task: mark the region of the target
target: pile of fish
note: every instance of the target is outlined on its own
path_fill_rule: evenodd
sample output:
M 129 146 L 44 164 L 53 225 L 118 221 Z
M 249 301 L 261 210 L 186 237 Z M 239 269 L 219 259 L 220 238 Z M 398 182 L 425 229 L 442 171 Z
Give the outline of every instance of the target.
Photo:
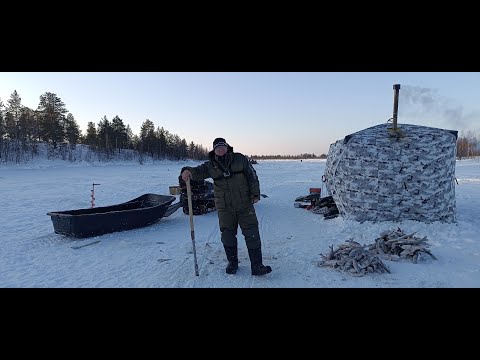
M 380 259 L 366 248 L 366 245 L 362 245 L 351 239 L 345 241 L 345 243 L 340 245 L 335 251 L 333 248 L 333 244 L 330 248 L 330 252 L 327 256 L 320 254 L 323 259 L 318 262 L 318 266 L 330 266 L 337 270 L 348 273 L 350 275 L 358 277 L 366 274 L 375 272 L 380 273 L 390 272 Z
M 397 230 L 381 233 L 379 238 L 375 239 L 375 244 L 370 244 L 368 250 L 377 255 L 383 259 L 396 261 L 400 259 L 406 259 L 410 260 L 414 263 L 417 263 L 422 253 L 428 254 L 431 257 L 436 260 L 436 258 L 427 247 L 431 246 L 426 242 L 428 241 L 426 236 L 422 238 L 414 237 L 415 233 L 407 234 L 398 227 Z
M 320 267 L 330 267 L 353 276 L 362 276 L 368 273 L 390 273 L 389 269 L 383 263 L 381 259 L 395 261 L 403 259 L 410 260 L 414 263 L 417 263 L 423 253 L 427 254 L 436 261 L 437 259 L 428 248 L 430 246 L 426 236 L 422 238 L 414 237 L 415 233 L 407 234 L 398 227 L 397 230 L 384 232 L 376 239 L 374 244 L 362 245 L 352 239 L 346 240 L 344 244 L 340 244 L 336 250 L 331 245 L 329 255 L 320 254 L 322 258 L 317 265 Z

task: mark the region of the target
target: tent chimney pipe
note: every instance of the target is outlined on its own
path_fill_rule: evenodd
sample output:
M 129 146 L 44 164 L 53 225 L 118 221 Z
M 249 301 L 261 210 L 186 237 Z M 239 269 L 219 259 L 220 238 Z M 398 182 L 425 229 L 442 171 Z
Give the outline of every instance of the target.
M 394 93 L 394 99 L 393 118 L 393 129 L 396 130 L 397 128 L 397 124 L 398 106 L 398 101 L 400 86 L 400 84 L 395 84 L 393 85 Z

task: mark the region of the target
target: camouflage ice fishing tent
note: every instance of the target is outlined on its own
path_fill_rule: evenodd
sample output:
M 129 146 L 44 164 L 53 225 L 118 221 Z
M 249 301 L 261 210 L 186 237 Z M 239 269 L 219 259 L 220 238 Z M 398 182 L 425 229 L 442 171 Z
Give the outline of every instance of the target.
M 381 124 L 352 134 L 330 145 L 325 171 L 326 186 L 333 198 L 342 216 L 360 221 L 385 221 L 414 220 L 428 223 L 433 221 L 456 222 L 455 179 L 455 168 L 457 131 L 405 124 L 400 125 L 394 132 L 390 124 Z

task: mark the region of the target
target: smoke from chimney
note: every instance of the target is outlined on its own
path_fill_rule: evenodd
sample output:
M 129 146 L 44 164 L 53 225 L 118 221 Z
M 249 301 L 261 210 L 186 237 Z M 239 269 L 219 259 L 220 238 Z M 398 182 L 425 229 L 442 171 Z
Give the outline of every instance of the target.
M 477 124 L 474 120 L 480 118 L 480 112 L 476 111 L 469 114 L 464 114 L 464 109 L 462 105 L 455 105 L 453 100 L 447 98 L 439 94 L 437 89 L 423 88 L 418 86 L 402 85 L 402 93 L 399 99 L 399 106 L 402 119 L 409 118 L 414 118 L 416 123 L 434 127 L 444 127 L 452 129 L 464 129 Z

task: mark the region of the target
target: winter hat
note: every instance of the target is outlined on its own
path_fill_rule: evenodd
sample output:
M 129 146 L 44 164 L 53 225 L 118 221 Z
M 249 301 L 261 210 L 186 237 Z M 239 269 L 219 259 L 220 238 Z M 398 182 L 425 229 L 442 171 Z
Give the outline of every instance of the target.
M 216 138 L 213 142 L 213 149 L 214 149 L 219 146 L 228 146 L 228 145 L 225 139 L 223 138 Z

